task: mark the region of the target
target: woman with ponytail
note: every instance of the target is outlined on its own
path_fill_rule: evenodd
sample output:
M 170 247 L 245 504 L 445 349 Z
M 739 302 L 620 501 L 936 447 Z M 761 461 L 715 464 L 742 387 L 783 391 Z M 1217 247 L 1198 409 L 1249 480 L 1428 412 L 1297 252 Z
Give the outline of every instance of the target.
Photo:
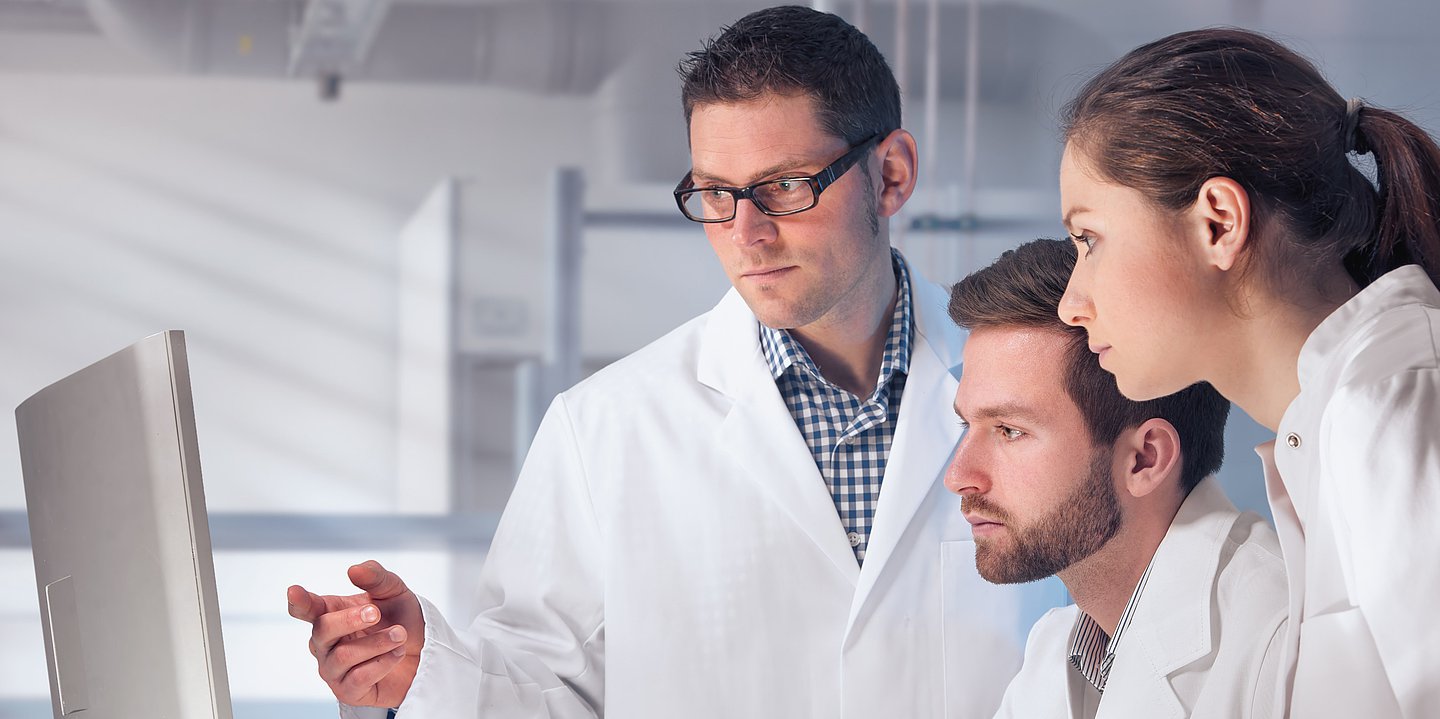
M 1281 658 L 1286 671 L 1276 706 L 1292 717 L 1440 717 L 1440 466 L 1440 162 L 1440 149 L 1427 133 L 1398 114 L 1338 94 L 1311 63 L 1271 39 L 1246 31 L 1221 29 L 1179 33 L 1136 49 L 1092 79 L 1066 109 L 1061 181 L 1062 213 L 1080 254 L 1059 313 L 1064 321 L 1087 328 L 1091 348 L 1130 399 L 1148 400 L 1205 380 L 1278 436 L 1258 449 L 1291 584 L 1291 616 Z

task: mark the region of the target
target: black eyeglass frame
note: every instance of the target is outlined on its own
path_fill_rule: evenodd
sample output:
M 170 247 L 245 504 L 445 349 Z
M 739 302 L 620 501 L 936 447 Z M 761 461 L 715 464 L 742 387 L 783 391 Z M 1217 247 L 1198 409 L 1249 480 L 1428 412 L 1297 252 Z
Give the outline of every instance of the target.
M 750 200 L 759 211 L 768 216 L 786 216 L 804 212 L 817 206 L 822 192 L 842 176 L 861 159 L 864 153 L 889 134 L 882 132 L 873 135 L 853 146 L 842 156 L 813 176 L 783 177 L 758 183 L 745 187 L 714 186 L 694 187 L 692 172 L 687 172 L 673 192 L 678 208 L 687 219 L 702 223 L 719 223 L 733 220 L 741 200 Z M 779 211 L 770 210 L 754 193 L 757 188 L 782 182 L 792 182 L 804 181 L 812 187 L 812 203 L 802 208 Z M 685 209 L 685 197 L 698 192 L 727 191 L 734 198 L 733 209 L 729 216 L 723 218 L 703 219 L 695 217 Z

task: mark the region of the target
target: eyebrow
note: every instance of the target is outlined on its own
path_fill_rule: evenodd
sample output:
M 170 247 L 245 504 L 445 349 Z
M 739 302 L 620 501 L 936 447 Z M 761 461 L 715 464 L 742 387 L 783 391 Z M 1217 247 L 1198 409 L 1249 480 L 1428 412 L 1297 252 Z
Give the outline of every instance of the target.
M 1012 418 L 1031 424 L 1040 424 L 1039 416 L 1029 407 L 1020 403 L 1007 401 L 993 405 L 982 407 L 971 414 L 970 418 L 975 420 L 1001 417 Z M 951 405 L 957 417 L 965 418 L 958 405 Z
M 1064 216 L 1061 223 L 1068 228 L 1070 227 L 1073 216 L 1080 213 L 1091 212 L 1090 208 L 1083 207 L 1072 207 Z
M 746 185 L 751 184 L 761 178 L 767 177 L 786 172 L 796 171 L 796 168 L 813 163 L 809 160 L 797 158 L 786 158 L 755 174 Z M 707 183 L 714 185 L 728 186 L 724 180 L 709 174 L 702 170 L 696 170 L 692 169 L 691 174 L 692 182 L 697 186 Z M 807 176 L 815 174 L 810 172 L 803 172 Z

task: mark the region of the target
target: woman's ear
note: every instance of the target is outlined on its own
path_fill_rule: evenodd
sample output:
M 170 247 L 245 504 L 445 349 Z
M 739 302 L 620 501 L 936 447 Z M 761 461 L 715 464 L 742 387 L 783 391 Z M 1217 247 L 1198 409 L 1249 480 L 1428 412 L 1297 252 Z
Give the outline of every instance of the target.
M 1116 443 L 1118 452 L 1122 452 L 1123 485 L 1128 493 L 1137 498 L 1142 498 L 1168 487 L 1174 487 L 1178 492 L 1183 467 L 1180 442 L 1177 431 L 1168 421 L 1158 418 L 1152 418 L 1134 428 L 1122 432 Z
M 1252 224 L 1251 206 L 1246 191 L 1235 181 L 1226 177 L 1215 177 L 1206 181 L 1201 187 L 1194 205 L 1189 214 L 1204 246 L 1205 255 L 1210 264 L 1223 271 L 1228 271 L 1236 266 L 1243 251 L 1247 248 L 1248 234 Z
M 877 212 L 880 217 L 890 217 L 898 213 L 914 191 L 918 169 L 918 157 L 915 139 L 909 132 L 898 128 L 879 143 L 878 163 L 880 183 Z

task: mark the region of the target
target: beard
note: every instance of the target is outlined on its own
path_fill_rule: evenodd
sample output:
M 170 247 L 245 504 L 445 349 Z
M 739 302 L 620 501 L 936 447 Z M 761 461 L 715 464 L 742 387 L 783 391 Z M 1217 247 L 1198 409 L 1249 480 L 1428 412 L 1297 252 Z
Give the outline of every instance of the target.
M 977 511 L 1004 524 L 1010 539 L 1010 547 L 998 547 L 993 540 L 976 540 L 975 553 L 977 570 L 985 580 L 998 584 L 1026 583 L 1049 577 L 1090 556 L 1103 547 L 1117 532 L 1121 525 L 1119 502 L 1111 475 L 1109 452 L 1097 450 L 1092 455 L 1086 476 L 1054 510 L 1025 526 L 1017 526 L 1009 514 L 980 495 L 962 496 L 962 511 Z

